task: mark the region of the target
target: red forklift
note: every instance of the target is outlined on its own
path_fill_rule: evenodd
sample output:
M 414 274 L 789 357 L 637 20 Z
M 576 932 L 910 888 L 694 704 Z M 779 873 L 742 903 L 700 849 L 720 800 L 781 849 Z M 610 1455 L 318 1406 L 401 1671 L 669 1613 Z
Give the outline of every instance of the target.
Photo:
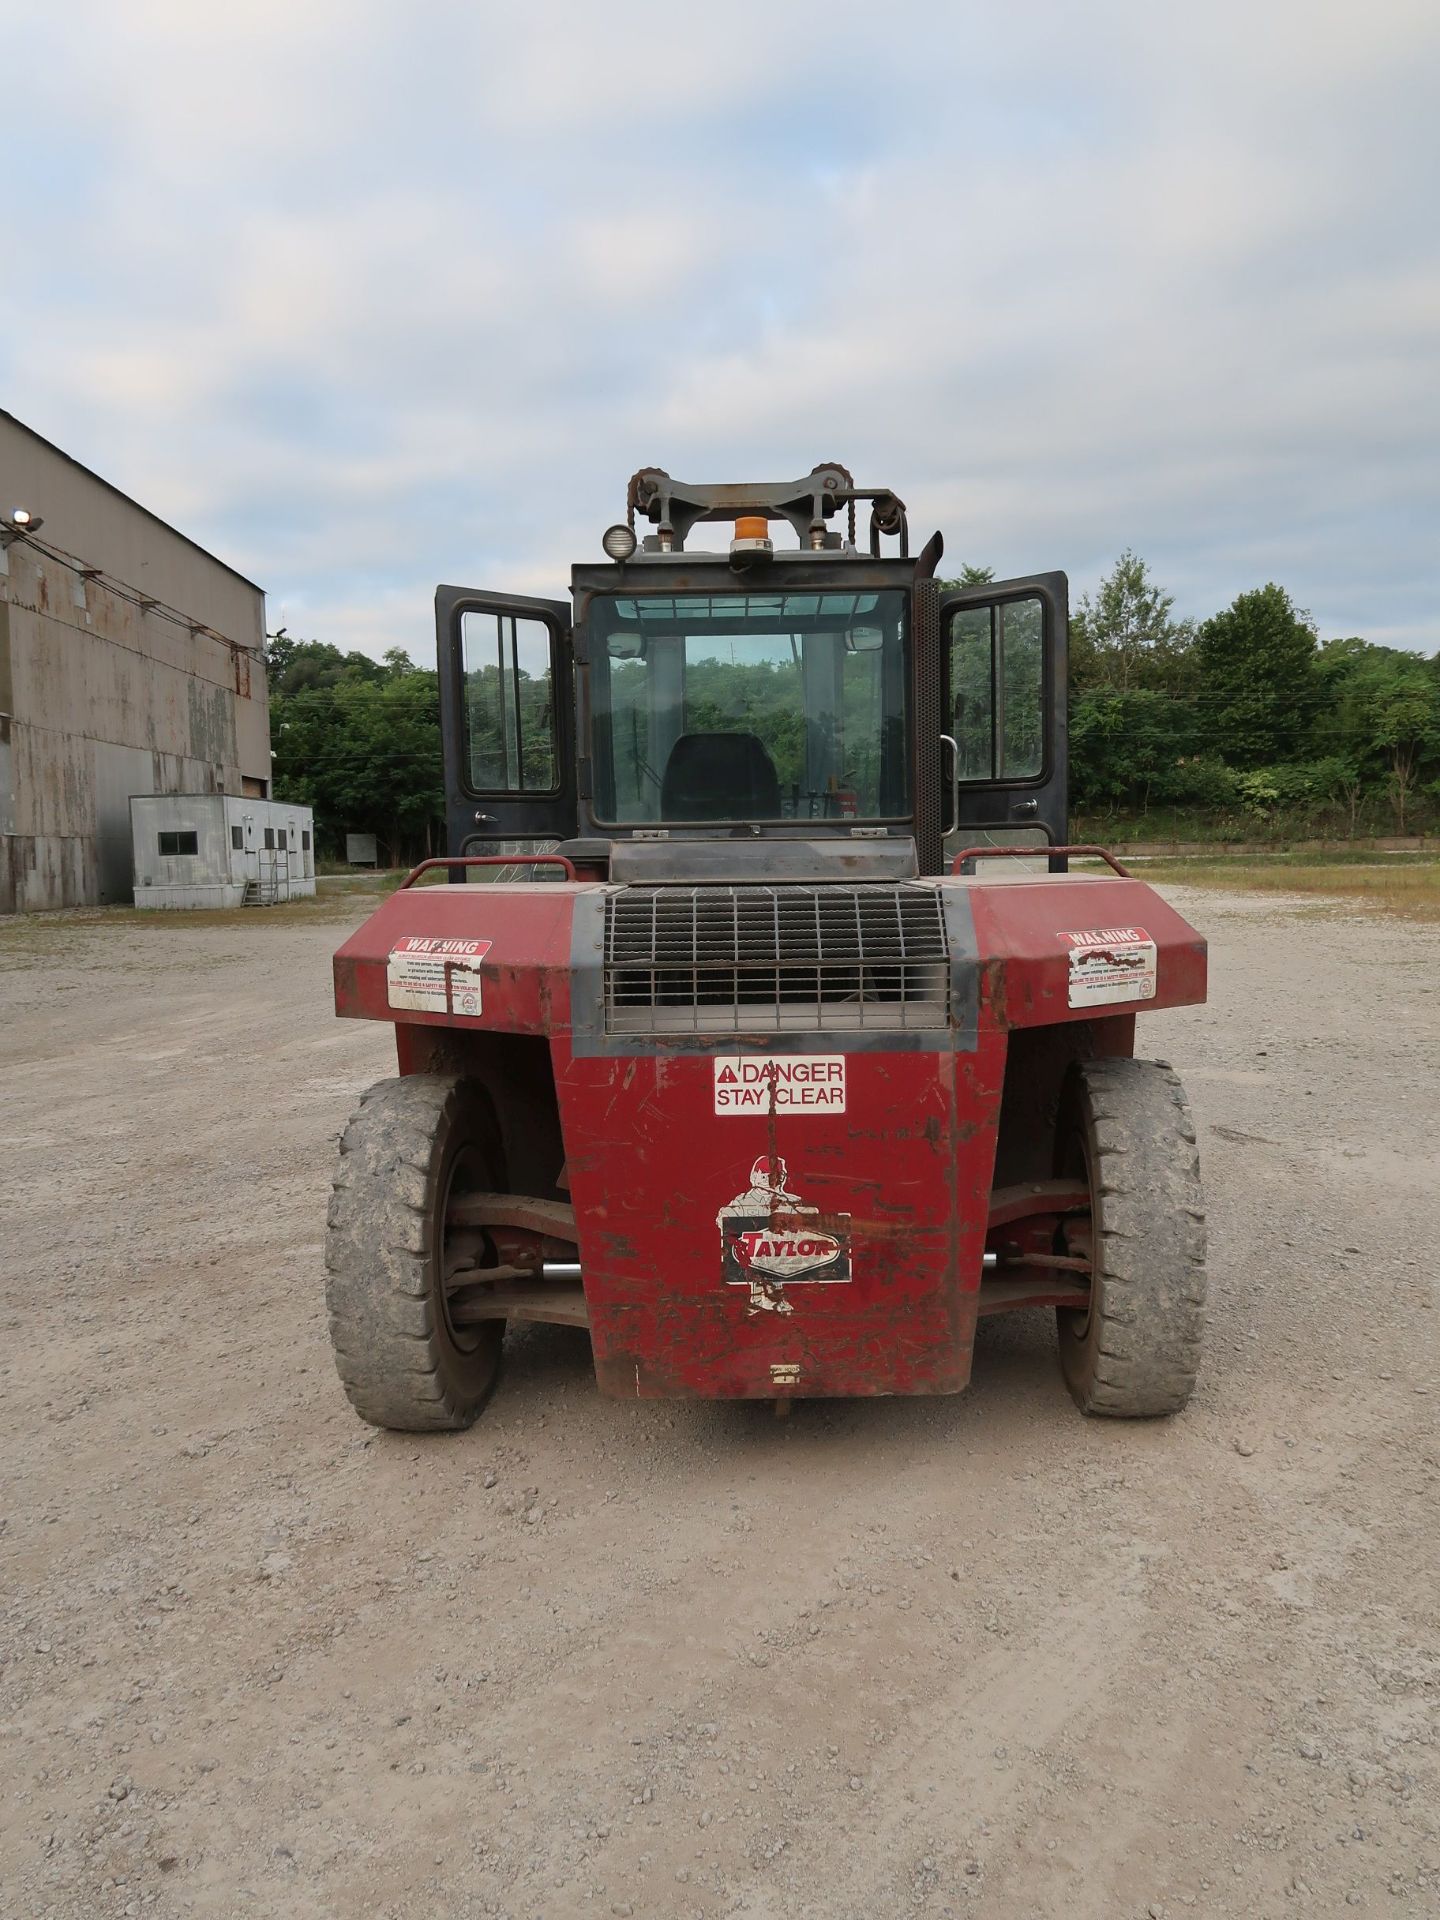
M 1053 1309 L 1065 1384 L 1087 1414 L 1153 1417 L 1183 1408 L 1197 1375 L 1205 1290 L 1203 1205 L 1194 1128 L 1179 1080 L 1165 1063 L 1135 1058 L 1136 1013 L 1204 1001 L 1207 947 L 1192 926 L 1106 852 L 1067 845 L 1067 581 L 1059 572 L 953 590 L 938 583 L 939 534 L 912 557 L 903 502 L 825 464 L 795 483 L 694 486 L 644 468 L 629 483 L 626 520 L 603 533 L 604 561 L 573 566 L 570 603 L 442 586 L 436 602 L 449 852 L 417 868 L 334 957 L 337 1012 L 394 1024 L 398 1072 L 366 1092 L 340 1143 L 326 1252 L 329 1324 L 344 1391 L 363 1420 L 400 1431 L 467 1428 L 495 1390 L 508 1321 L 588 1328 L 599 1388 L 615 1397 L 772 1399 L 956 1392 L 967 1386 L 980 1316 Z

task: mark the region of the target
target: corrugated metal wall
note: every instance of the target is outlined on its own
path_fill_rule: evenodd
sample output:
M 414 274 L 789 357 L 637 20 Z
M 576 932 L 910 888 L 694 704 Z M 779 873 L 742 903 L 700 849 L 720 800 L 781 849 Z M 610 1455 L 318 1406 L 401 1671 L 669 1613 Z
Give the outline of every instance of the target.
M 241 792 L 244 782 L 270 781 L 269 716 L 263 665 L 264 605 L 262 592 L 10 418 L 0 413 L 0 497 L 44 516 L 37 540 L 17 540 L 0 555 L 0 913 L 131 898 L 130 796 L 151 792 Z M 166 616 L 178 611 L 204 633 Z

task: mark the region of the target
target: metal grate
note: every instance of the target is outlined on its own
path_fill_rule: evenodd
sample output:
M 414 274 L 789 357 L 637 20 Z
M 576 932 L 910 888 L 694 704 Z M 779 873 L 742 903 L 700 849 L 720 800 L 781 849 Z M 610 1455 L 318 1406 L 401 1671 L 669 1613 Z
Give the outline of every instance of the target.
M 940 897 L 935 889 L 904 885 L 847 886 L 633 887 L 606 897 L 605 1004 L 608 1031 L 689 1033 L 936 1028 L 948 1023 L 949 964 Z

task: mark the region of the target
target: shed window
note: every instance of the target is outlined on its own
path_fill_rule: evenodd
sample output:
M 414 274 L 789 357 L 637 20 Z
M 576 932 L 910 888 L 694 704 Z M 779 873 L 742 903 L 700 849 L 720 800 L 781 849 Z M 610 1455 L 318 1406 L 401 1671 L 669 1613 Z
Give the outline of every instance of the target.
M 158 835 L 158 850 L 161 855 L 170 856 L 194 856 L 198 854 L 198 831 L 161 831 Z
M 311 847 L 311 833 L 309 829 L 303 829 L 301 835 L 302 851 L 310 851 Z
M 244 847 L 243 830 L 240 825 L 231 825 L 231 841 L 233 850 L 242 851 Z
M 264 846 L 266 850 L 275 850 L 275 836 L 274 829 L 268 827 L 264 829 Z

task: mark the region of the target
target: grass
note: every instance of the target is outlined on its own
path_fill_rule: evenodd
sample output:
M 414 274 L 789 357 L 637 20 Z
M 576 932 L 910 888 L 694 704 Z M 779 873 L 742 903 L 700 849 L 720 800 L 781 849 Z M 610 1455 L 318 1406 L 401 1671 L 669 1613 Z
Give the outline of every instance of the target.
M 267 929 L 316 921 L 340 923 L 353 920 L 359 910 L 371 910 L 398 885 L 399 874 L 382 872 L 317 878 L 317 894 L 262 908 L 159 910 L 117 906 L 74 908 L 15 916 L 0 924 L 0 956 L 42 949 L 87 925 L 161 932 L 171 937 L 207 930 L 249 928 L 261 937 Z
M 1348 854 L 1301 849 L 1275 854 L 1201 854 L 1136 861 L 1135 871 L 1149 882 L 1272 893 L 1367 905 L 1414 920 L 1440 922 L 1440 857 L 1430 854 L 1380 854 L 1367 850 Z
M 1270 851 L 1349 841 L 1359 846 L 1372 845 L 1378 839 L 1434 835 L 1440 827 L 1433 810 L 1423 805 L 1407 820 L 1403 835 L 1388 810 L 1370 810 L 1353 822 L 1344 811 L 1331 808 L 1291 810 L 1273 814 L 1156 808 L 1143 813 L 1075 813 L 1071 819 L 1072 835 L 1077 841 L 1096 841 L 1117 848 L 1138 843 L 1165 844 L 1180 848 L 1207 847 Z

